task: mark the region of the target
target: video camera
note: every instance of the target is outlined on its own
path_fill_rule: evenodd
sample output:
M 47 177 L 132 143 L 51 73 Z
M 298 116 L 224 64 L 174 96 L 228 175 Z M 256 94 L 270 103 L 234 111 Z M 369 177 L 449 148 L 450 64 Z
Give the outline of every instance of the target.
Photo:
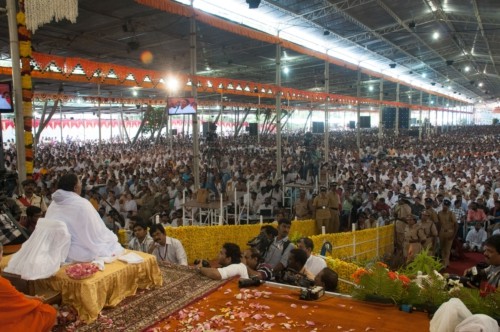
M 244 288 L 249 287 L 262 285 L 263 281 L 256 277 L 252 277 L 247 279 L 245 278 L 240 279 L 238 283 L 239 288 Z
M 247 244 L 249 246 L 258 250 L 262 257 L 264 255 L 272 242 L 268 237 L 266 233 L 267 232 L 260 232 L 259 235 L 250 240 Z
M 300 296 L 299 298 L 303 300 L 307 300 L 311 301 L 313 300 L 317 300 L 322 297 L 325 293 L 324 288 L 320 286 L 315 286 L 313 287 L 305 288 L 301 288 L 300 292 Z
M 466 287 L 470 287 L 471 285 L 476 288 L 480 288 L 481 281 L 484 274 L 480 272 L 490 265 L 486 264 L 488 263 L 483 262 L 479 263 L 470 269 L 465 275 L 466 276 L 450 275 L 447 280 L 459 280 L 460 283 Z
M 194 265 L 196 265 L 200 264 L 201 261 L 202 267 L 211 267 L 210 263 L 206 260 L 203 260 L 197 259 L 194 261 Z

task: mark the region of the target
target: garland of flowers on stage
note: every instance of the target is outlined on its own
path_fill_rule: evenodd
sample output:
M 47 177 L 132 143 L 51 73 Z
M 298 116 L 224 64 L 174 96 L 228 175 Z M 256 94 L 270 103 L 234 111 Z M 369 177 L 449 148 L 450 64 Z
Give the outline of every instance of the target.
M 21 64 L 21 76 L 22 98 L 23 121 L 26 162 L 26 177 L 31 178 L 33 171 L 33 145 L 32 122 L 33 118 L 32 109 L 32 99 L 33 93 L 32 89 L 31 64 L 32 54 L 31 33 L 26 26 L 26 18 L 24 10 L 25 0 L 19 0 L 19 10 L 17 14 L 19 49 Z

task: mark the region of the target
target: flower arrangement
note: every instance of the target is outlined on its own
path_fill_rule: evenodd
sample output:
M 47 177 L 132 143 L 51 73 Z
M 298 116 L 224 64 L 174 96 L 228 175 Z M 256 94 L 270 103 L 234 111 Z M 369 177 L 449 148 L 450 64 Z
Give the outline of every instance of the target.
M 353 289 L 352 296 L 357 299 L 391 303 L 397 304 L 405 302 L 413 294 L 417 292 L 418 286 L 409 279 L 406 275 L 390 270 L 386 264 L 381 262 L 377 262 L 370 267 L 366 268 L 358 268 L 351 276 L 357 286 Z

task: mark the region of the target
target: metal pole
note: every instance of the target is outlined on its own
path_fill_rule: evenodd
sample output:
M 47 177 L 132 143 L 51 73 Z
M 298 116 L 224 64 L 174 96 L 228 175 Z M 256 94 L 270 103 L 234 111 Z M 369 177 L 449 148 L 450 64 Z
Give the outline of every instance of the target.
M 383 106 L 381 102 L 379 108 L 379 127 L 378 134 L 379 142 L 379 146 L 382 146 L 382 142 L 381 141 L 383 137 Z M 383 78 L 381 78 L 379 84 L 379 99 L 382 103 L 383 99 L 384 94 L 383 92 L 384 82 Z
M 98 132 L 99 138 L 98 147 L 99 153 L 98 151 L 99 157 L 99 161 L 102 153 L 102 147 L 101 124 L 101 110 L 100 87 L 100 76 L 99 74 L 98 91 Z
M 260 93 L 259 91 L 258 101 L 257 118 L 258 118 L 257 123 L 257 142 L 260 147 L 260 131 L 259 127 L 260 123 L 260 108 L 261 98 Z
M 328 109 L 329 103 L 329 97 L 325 97 L 325 140 L 324 144 L 325 144 L 324 148 L 325 152 L 324 158 L 325 162 L 329 162 L 329 113 Z M 329 95 L 329 63 L 327 59 L 325 62 L 325 70 L 324 74 L 325 86 L 325 93 Z
M 20 64 L 19 45 L 17 29 L 16 10 L 16 0 L 7 0 L 6 6 L 8 19 L 9 34 L 12 65 L 12 70 L 13 92 L 16 124 L 15 128 L 16 146 L 17 162 L 16 166 L 18 171 L 19 183 L 26 179 L 26 156 L 24 136 L 24 127 L 23 129 L 24 117 L 22 103 L 22 96 L 21 73 Z
M 281 84 L 281 47 L 280 43 L 277 43 L 276 48 L 276 86 L 279 88 L 276 92 L 276 135 L 277 143 L 276 164 L 277 162 L 276 169 L 276 174 L 275 179 L 281 178 L 282 160 L 281 149 L 282 145 L 281 138 L 281 88 L 280 90 Z
M 361 92 L 361 70 L 359 66 L 358 65 L 357 80 L 357 109 L 356 134 L 356 140 L 360 159 L 361 158 L 361 154 L 360 129 L 360 111 L 361 105 L 359 101 L 360 96 Z
M 62 113 L 63 111 L 61 106 L 59 106 L 60 110 L 60 142 L 63 143 L 63 117 Z
M 398 103 L 396 107 L 395 124 L 395 136 L 397 137 L 399 134 L 399 125 L 400 127 L 399 118 L 399 110 L 400 92 L 400 84 L 398 81 L 396 88 L 396 102 Z
M 422 111 L 423 95 L 423 91 L 420 91 L 420 98 L 419 105 L 420 103 L 419 118 L 419 139 L 421 142 L 422 138 L 422 131 L 423 127 L 422 120 Z
M 192 14 L 190 18 L 190 49 L 191 71 L 191 76 L 192 82 L 191 87 L 192 91 L 192 95 L 198 105 L 197 92 L 197 80 L 195 77 L 197 73 L 197 57 L 196 50 L 197 46 L 196 41 L 196 22 L 194 9 L 193 4 L 193 0 L 191 0 Z M 195 189 L 200 188 L 199 169 L 199 138 L 198 115 L 193 113 L 192 118 L 193 142 L 193 169 L 194 183 Z M 221 215 L 223 212 L 221 210 Z

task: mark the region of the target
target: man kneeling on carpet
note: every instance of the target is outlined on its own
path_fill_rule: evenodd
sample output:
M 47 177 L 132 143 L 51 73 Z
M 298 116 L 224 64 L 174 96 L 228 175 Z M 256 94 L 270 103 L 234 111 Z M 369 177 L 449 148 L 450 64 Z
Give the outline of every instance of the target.
M 242 256 L 240 248 L 237 244 L 231 243 L 225 243 L 222 247 L 220 252 L 218 256 L 218 262 L 221 268 L 203 267 L 201 261 L 196 267 L 200 272 L 200 273 L 212 279 L 217 280 L 223 280 L 238 276 L 241 278 L 248 278 L 247 266 L 241 261 Z
M 151 255 L 155 255 L 158 263 L 168 263 L 182 265 L 187 266 L 187 256 L 182 244 L 179 240 L 171 237 L 166 236 L 166 232 L 162 224 L 152 224 L 149 231 L 151 236 L 155 242 L 154 248 Z
M 56 322 L 57 311 L 52 306 L 45 304 L 36 298 L 32 298 L 17 291 L 7 279 L 0 277 L 0 326 L 3 331 L 50 331 Z M 3 248 L 0 242 L 0 261 L 2 258 Z

